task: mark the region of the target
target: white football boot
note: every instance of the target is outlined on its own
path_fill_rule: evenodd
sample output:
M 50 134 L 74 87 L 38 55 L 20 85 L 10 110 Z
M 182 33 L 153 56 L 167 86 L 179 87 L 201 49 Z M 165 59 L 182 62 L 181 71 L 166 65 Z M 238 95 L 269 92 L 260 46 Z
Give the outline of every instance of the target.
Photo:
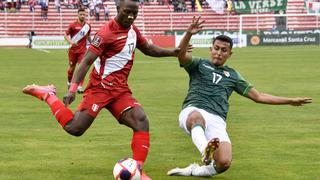
M 192 176 L 192 174 L 193 170 L 200 167 L 198 164 L 194 163 L 190 164 L 188 167 L 184 168 L 179 168 L 179 167 L 172 169 L 167 172 L 167 175 L 172 176 Z

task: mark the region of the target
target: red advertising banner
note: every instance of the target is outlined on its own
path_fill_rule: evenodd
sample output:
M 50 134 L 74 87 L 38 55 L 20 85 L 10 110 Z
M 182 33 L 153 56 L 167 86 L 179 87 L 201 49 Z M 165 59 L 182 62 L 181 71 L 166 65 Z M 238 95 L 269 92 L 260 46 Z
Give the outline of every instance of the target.
M 175 47 L 175 36 L 171 35 L 152 35 L 148 36 L 145 36 L 148 40 L 149 41 L 158 46 L 165 48 L 171 48 Z

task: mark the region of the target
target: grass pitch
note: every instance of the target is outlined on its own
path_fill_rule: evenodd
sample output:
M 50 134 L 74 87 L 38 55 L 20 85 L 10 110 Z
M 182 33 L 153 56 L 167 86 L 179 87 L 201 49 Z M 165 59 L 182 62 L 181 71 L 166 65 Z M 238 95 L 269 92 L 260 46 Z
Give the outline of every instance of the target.
M 26 84 L 36 83 L 42 85 L 51 83 L 57 86 L 58 97 L 62 98 L 66 91 L 67 50 L 52 50 L 48 53 L 41 51 L 29 49 L 0 49 L 0 143 L 0 179 L 8 180 L 19 179 L 67 179 L 86 179 L 94 180 L 103 179 L 112 180 L 112 166 L 121 158 L 131 156 L 130 144 L 132 136 L 131 130 L 118 124 L 108 111 L 103 110 L 93 124 L 83 136 L 75 137 L 68 135 L 55 120 L 46 104 L 32 97 L 21 94 L 21 90 Z M 293 47 L 271 47 L 234 49 L 234 54 L 227 64 L 237 70 L 260 91 L 283 96 L 305 96 L 313 98 L 313 104 L 302 107 L 261 105 L 253 102 L 234 93 L 230 100 L 230 110 L 227 121 L 229 134 L 233 144 L 233 160 L 231 168 L 226 172 L 211 179 L 319 179 L 320 155 L 319 91 L 320 87 L 319 79 L 320 55 L 319 46 L 295 46 Z M 185 95 L 187 91 L 188 81 L 187 73 L 179 66 L 177 60 L 173 58 L 149 58 L 137 51 L 135 64 L 131 73 L 129 82 L 135 97 L 142 103 L 150 121 L 151 147 L 145 167 L 145 171 L 155 180 L 198 179 L 208 179 L 192 177 L 170 177 L 165 175 L 168 170 L 177 166 L 182 167 L 194 162 L 200 162 L 200 156 L 190 139 L 178 126 L 177 118 Z M 194 49 L 194 56 L 207 56 L 208 49 Z M 71 107 L 74 110 L 81 100 L 81 96 L 77 96 L 76 100 Z

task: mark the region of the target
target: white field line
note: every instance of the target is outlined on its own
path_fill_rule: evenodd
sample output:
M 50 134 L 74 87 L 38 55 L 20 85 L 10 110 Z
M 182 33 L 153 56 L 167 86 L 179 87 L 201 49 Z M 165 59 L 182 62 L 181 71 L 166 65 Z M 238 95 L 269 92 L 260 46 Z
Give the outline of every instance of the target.
M 35 49 L 35 50 L 47 53 L 50 53 L 50 51 L 43 49 Z

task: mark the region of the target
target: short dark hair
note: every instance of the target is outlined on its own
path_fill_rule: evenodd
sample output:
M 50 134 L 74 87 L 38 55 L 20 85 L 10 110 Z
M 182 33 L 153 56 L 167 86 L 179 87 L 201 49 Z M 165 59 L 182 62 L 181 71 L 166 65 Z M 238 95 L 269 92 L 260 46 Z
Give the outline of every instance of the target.
M 228 36 L 224 35 L 220 35 L 214 38 L 213 39 L 212 45 L 213 44 L 214 44 L 216 40 L 218 40 L 229 43 L 230 45 L 230 49 L 234 48 L 233 47 L 233 40 Z
M 85 12 L 86 10 L 85 9 L 81 7 L 81 8 L 78 9 L 78 13 L 81 12 Z

